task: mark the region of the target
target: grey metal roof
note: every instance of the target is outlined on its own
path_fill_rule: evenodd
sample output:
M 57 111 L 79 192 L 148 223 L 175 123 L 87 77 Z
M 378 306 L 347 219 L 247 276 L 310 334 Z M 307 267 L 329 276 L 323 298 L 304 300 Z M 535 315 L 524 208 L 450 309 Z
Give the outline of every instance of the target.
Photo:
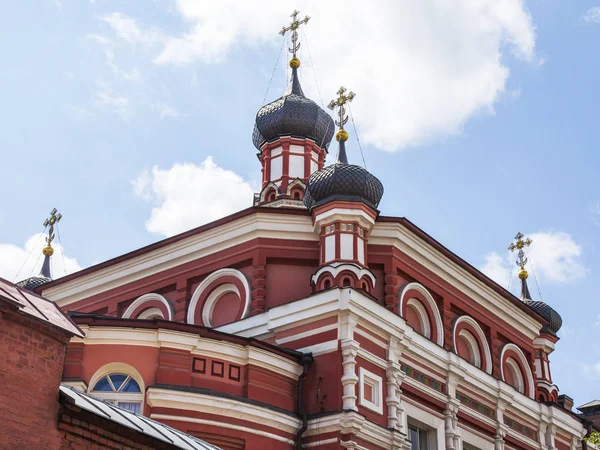
M 189 450 L 221 450 L 213 445 L 161 423 L 103 401 L 63 384 L 60 388 L 60 392 L 73 402 L 76 406 L 106 419 L 182 449 Z
M 314 207 L 336 200 L 349 201 L 361 201 L 376 209 L 382 197 L 384 190 L 382 182 L 365 169 L 356 165 L 348 164 L 344 141 L 340 141 L 338 160 L 333 164 L 313 173 L 308 179 L 304 200 L 305 206 L 310 210 Z
M 298 136 L 312 139 L 322 148 L 327 149 L 333 136 L 335 126 L 333 120 L 328 113 L 311 100 L 305 97 L 300 85 L 296 68 L 294 68 L 288 89 L 282 97 L 262 107 L 257 113 L 253 135 L 253 142 L 255 146 L 259 150 L 264 143 L 282 136 Z
M 41 321 L 62 329 L 76 336 L 83 337 L 84 335 L 82 331 L 60 310 L 56 304 L 19 286 L 0 278 L 0 301 L 6 302 L 16 307 L 19 312 L 25 314 Z

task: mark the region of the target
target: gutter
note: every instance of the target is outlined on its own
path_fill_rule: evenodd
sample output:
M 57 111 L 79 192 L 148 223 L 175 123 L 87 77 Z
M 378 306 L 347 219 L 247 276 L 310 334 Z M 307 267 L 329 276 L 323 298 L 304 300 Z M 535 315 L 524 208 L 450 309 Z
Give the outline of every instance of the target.
M 297 397 L 297 415 L 302 419 L 302 425 L 296 435 L 296 450 L 302 450 L 302 437 L 308 426 L 308 416 L 304 408 L 304 386 L 305 378 L 308 372 L 309 367 L 314 361 L 312 354 L 306 354 L 301 357 L 300 362 L 304 368 L 298 380 Z

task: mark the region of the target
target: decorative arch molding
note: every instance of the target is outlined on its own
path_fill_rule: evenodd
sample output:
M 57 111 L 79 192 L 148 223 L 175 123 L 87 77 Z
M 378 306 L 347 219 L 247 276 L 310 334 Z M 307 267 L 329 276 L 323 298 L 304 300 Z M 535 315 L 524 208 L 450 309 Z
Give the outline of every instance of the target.
M 147 313 L 147 310 L 154 310 L 154 316 L 160 313 L 160 317 L 167 320 L 172 320 L 173 314 L 171 305 L 165 297 L 156 293 L 148 293 L 137 298 L 125 311 L 122 316 L 122 318 L 134 318 L 143 319 L 154 318 L 153 316 Z
M 417 282 L 411 282 L 406 285 L 399 294 L 399 309 L 401 313 L 408 304 L 408 300 L 411 298 L 408 294 L 412 291 L 418 292 L 423 298 L 428 308 L 427 309 L 431 314 L 431 318 L 432 326 L 435 326 L 435 341 L 438 345 L 443 346 L 444 332 L 442 319 L 436 303 L 430 292 L 421 284 Z
M 259 202 L 263 203 L 269 201 L 267 197 L 273 192 L 275 193 L 275 199 L 280 195 L 279 188 L 276 184 L 271 181 L 267 183 L 267 184 L 261 191 L 260 195 Z
M 312 277 L 312 282 L 316 283 L 321 276 L 325 273 L 330 273 L 334 279 L 342 272 L 347 270 L 355 274 L 356 278 L 359 280 L 365 277 L 370 278 L 373 288 L 375 285 L 376 279 L 373 273 L 369 269 L 362 268 L 355 264 L 338 263 L 334 263 L 320 268 Z
M 211 273 L 198 285 L 193 294 L 188 308 L 187 319 L 187 323 L 192 324 L 197 324 L 195 319 L 200 300 L 204 299 L 202 307 L 201 316 L 204 326 L 211 326 L 213 312 L 218 300 L 228 293 L 232 292 L 238 295 L 243 305 L 241 315 L 238 320 L 245 318 L 249 313 L 250 307 L 251 293 L 249 284 L 244 274 L 236 269 L 230 268 L 224 268 Z M 231 279 L 238 283 L 230 283 Z M 222 278 L 223 283 L 218 282 Z
M 500 364 L 502 380 L 506 382 L 506 371 L 511 370 L 507 367 L 507 361 L 510 368 L 514 370 L 515 368 L 511 360 L 511 359 L 517 363 L 517 374 L 520 374 L 523 381 L 523 394 L 531 398 L 535 398 L 535 387 L 532 372 L 529 364 L 522 350 L 514 344 L 510 343 L 504 345 L 501 352 L 500 359 L 501 364 Z
M 100 367 L 89 380 L 88 387 L 88 392 L 92 391 L 98 381 L 102 379 L 104 376 L 116 373 L 122 373 L 131 376 L 139 385 L 142 393 L 145 393 L 145 384 L 142 376 L 136 368 L 128 364 L 121 362 L 112 362 Z
M 469 331 L 472 336 L 475 337 L 478 349 L 478 353 L 481 355 L 480 360 L 480 368 L 490 375 L 492 372 L 492 362 L 491 351 L 487 340 L 485 334 L 476 320 L 469 316 L 463 315 L 456 320 L 454 325 L 453 334 L 454 350 L 458 355 L 457 340 L 463 330 Z M 463 336 L 469 343 L 469 338 L 464 335 Z M 471 346 L 474 343 L 470 342 Z

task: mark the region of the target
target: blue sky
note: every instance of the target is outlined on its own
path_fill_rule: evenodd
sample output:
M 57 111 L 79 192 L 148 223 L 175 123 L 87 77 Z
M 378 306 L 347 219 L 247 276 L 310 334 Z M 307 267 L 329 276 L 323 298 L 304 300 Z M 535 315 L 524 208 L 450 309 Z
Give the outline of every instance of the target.
M 352 109 L 369 169 L 381 179 L 386 189 L 380 208 L 384 215 L 405 216 L 456 253 L 507 286 L 511 260 L 505 249 L 518 230 L 535 238 L 530 253 L 543 299 L 560 312 L 565 322 L 556 351 L 551 357 L 554 382 L 578 404 L 600 397 L 599 290 L 593 281 L 600 268 L 600 195 L 597 179 L 598 86 L 600 27 L 600 3 L 592 1 L 560 2 L 556 0 L 452 2 L 452 9 L 435 1 L 378 2 L 376 9 L 359 2 L 251 2 L 233 7 L 231 2 L 158 1 L 150 2 L 32 0 L 0 3 L 0 33 L 4 63 L 0 75 L 3 205 L 0 217 L 0 275 L 13 278 L 32 248 L 38 245 L 19 277 L 27 276 L 34 269 L 42 222 L 54 205 L 65 215 L 59 227 L 66 257 L 55 256 L 55 275 L 94 264 L 250 205 L 261 171 L 251 139 L 254 116 L 274 75 L 266 101 L 279 97 L 286 83 L 285 53 L 276 65 L 282 42 L 277 32 L 295 7 L 312 16 L 303 39 L 301 80 L 309 97 L 327 103 L 341 83 L 358 93 Z M 348 148 L 350 160 L 360 163 L 357 141 L 352 136 Z M 532 276 L 530 286 L 535 298 L 540 297 Z

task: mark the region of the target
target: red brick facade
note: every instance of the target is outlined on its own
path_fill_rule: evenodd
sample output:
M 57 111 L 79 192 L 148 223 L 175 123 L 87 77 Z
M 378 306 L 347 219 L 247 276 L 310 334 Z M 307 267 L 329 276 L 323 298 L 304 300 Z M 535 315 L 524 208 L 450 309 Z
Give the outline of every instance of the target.
M 62 376 L 66 348 L 70 335 L 62 331 L 47 325 L 36 319 L 21 314 L 0 302 L 0 387 L 0 446 L 3 450 L 14 449 L 57 449 L 61 438 L 57 426 L 58 402 L 58 391 Z

